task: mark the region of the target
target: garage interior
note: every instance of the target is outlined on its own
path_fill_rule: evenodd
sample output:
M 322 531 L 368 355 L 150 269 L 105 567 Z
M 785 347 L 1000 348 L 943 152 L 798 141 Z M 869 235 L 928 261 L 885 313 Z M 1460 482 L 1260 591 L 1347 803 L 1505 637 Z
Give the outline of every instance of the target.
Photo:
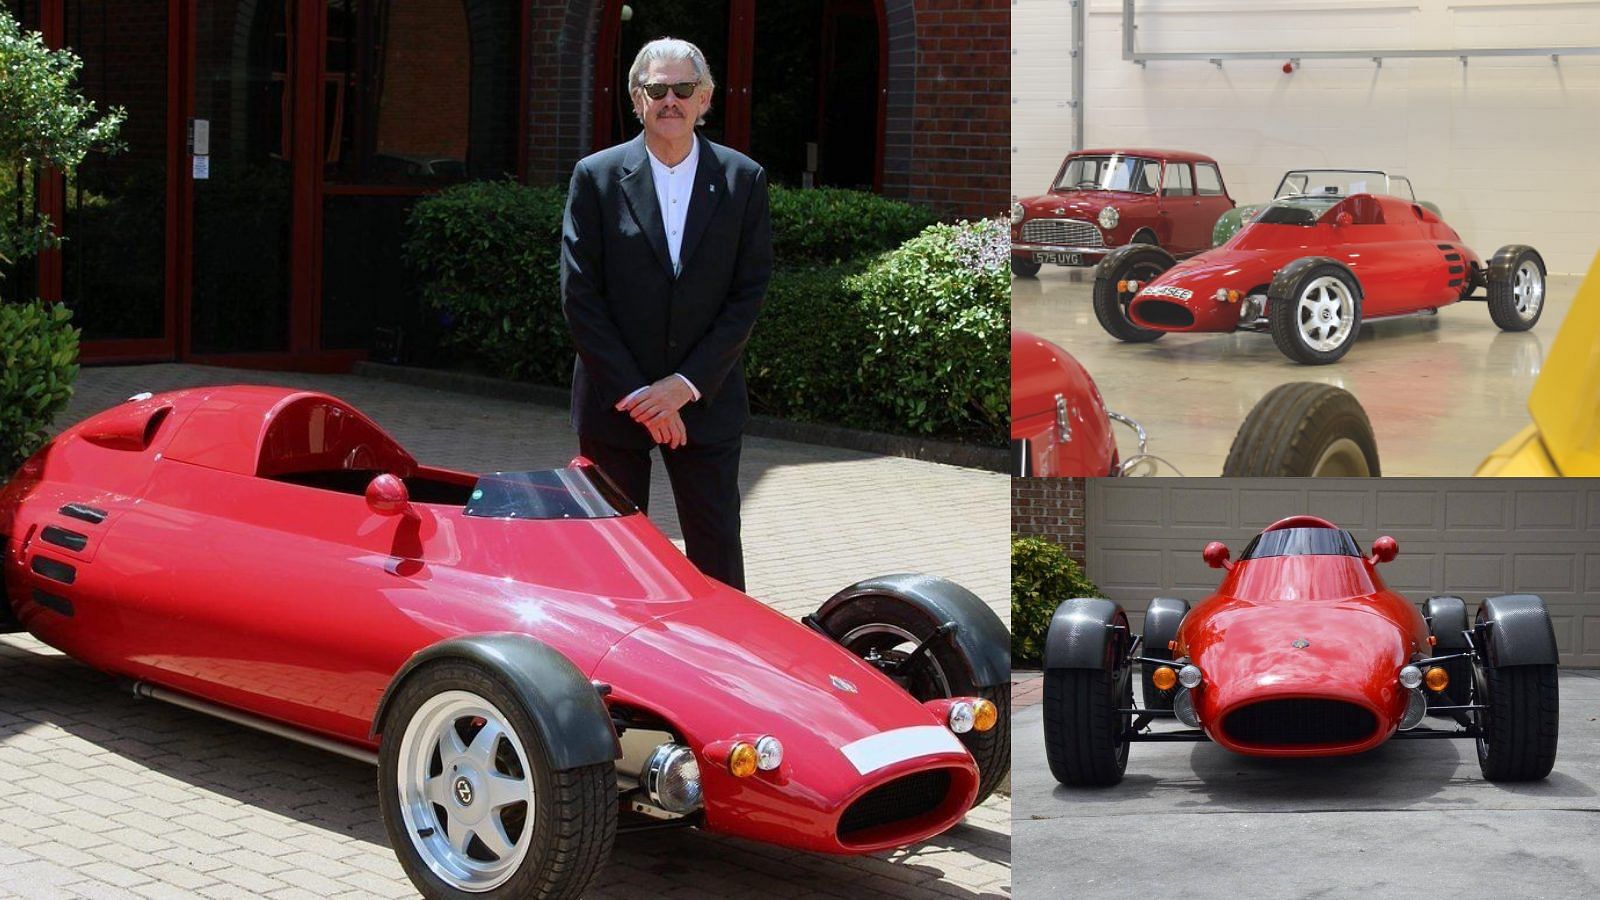
M 1433 202 L 1467 245 L 1486 258 L 1506 244 L 1537 247 L 1549 271 L 1542 317 L 1529 333 L 1501 332 L 1481 301 L 1460 302 L 1430 314 L 1366 323 L 1347 356 L 1330 366 L 1291 363 L 1265 334 L 1169 334 L 1149 344 L 1122 344 L 1100 328 L 1091 308 L 1093 269 L 1046 266 L 1037 277 L 1013 280 L 1013 326 L 1060 344 L 1092 374 L 1109 408 L 1141 422 L 1150 435 L 1149 451 L 1171 463 L 1161 474 L 1219 475 L 1236 430 L 1257 401 L 1279 383 L 1316 380 L 1355 393 L 1373 424 L 1384 475 L 1471 475 L 1485 456 L 1529 423 L 1525 400 L 1585 274 L 1597 260 L 1593 215 L 1600 206 L 1600 174 L 1591 152 L 1600 134 L 1600 4 L 1584 1 L 1329 0 L 1318 4 L 1115 0 L 1018 0 L 1013 9 L 1013 193 L 1020 197 L 1042 193 L 1073 148 L 1165 148 L 1198 152 L 1217 159 L 1229 196 L 1241 205 L 1269 200 L 1283 173 L 1292 168 L 1362 168 L 1409 176 L 1419 198 Z M 1124 457 L 1136 449 L 1130 433 L 1119 428 Z

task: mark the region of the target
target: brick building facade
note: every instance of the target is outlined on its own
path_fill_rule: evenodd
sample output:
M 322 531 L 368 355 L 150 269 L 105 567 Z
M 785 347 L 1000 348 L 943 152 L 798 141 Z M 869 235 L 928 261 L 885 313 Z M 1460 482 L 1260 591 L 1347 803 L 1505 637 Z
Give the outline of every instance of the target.
M 1016 535 L 1047 538 L 1065 548 L 1069 556 L 1082 565 L 1085 561 L 1085 516 L 1086 484 L 1084 478 L 1014 478 L 1011 483 L 1012 519 L 1012 532 Z

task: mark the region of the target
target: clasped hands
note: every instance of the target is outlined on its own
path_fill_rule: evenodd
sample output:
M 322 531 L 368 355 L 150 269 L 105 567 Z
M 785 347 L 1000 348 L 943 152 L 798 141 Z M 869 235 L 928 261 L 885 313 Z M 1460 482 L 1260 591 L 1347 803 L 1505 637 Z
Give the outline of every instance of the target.
M 676 449 L 687 444 L 686 428 L 679 413 L 682 407 L 693 400 L 693 394 L 685 380 L 675 375 L 670 375 L 625 398 L 616 405 L 616 410 L 628 413 L 632 419 L 647 429 L 654 441 L 671 449 Z

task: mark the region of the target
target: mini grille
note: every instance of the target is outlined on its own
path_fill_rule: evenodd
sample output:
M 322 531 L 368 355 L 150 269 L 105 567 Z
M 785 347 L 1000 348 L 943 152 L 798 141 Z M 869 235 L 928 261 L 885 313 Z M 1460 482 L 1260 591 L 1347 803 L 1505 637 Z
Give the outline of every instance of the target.
M 1259 746 L 1359 743 L 1372 736 L 1377 726 L 1376 718 L 1370 710 L 1358 705 L 1341 701 L 1316 699 L 1288 699 L 1259 702 L 1242 707 L 1228 714 L 1223 724 L 1228 737 L 1238 743 Z
M 1098 228 L 1090 222 L 1068 219 L 1042 219 L 1025 222 L 1022 229 L 1023 241 L 1031 243 L 1042 243 L 1072 246 L 1084 246 L 1099 247 L 1104 246 L 1103 238 Z
M 946 769 L 916 773 L 891 781 L 868 792 L 849 807 L 840 819 L 838 833 L 841 839 L 870 828 L 915 818 L 936 810 L 949 794 L 951 779 Z

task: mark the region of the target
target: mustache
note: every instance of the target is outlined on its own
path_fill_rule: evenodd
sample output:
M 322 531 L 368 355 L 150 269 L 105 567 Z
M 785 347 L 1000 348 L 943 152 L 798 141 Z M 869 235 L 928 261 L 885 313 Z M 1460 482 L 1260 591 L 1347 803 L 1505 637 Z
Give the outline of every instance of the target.
M 658 119 L 663 118 L 676 117 L 681 118 L 685 116 L 682 111 L 674 108 L 660 110 L 657 114 Z

